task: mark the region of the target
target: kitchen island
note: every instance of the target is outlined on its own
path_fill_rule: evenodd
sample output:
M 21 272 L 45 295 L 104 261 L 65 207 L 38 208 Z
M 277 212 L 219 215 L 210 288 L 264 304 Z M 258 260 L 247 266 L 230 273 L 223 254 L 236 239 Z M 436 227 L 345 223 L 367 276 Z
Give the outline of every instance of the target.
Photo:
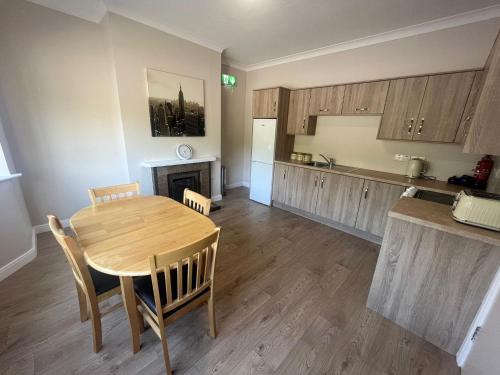
M 444 350 L 455 355 L 460 347 L 500 264 L 500 233 L 459 223 L 452 219 L 449 206 L 411 198 L 401 198 L 389 212 L 389 217 L 367 303 L 368 307 Z

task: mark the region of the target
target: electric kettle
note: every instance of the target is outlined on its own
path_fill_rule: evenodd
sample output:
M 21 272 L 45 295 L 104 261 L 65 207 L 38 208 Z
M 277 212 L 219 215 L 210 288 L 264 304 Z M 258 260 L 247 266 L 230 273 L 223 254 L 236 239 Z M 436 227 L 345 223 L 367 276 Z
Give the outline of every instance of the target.
M 414 158 L 416 159 L 412 159 L 408 162 L 407 171 L 407 177 L 412 178 L 417 178 L 421 177 L 424 171 L 424 169 L 425 165 L 423 160 L 418 158 Z

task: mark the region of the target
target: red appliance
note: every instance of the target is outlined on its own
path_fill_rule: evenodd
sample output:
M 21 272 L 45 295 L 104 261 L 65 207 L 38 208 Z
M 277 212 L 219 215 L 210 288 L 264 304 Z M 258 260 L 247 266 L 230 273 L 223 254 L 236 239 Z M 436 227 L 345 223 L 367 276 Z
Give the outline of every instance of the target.
M 478 162 L 474 170 L 475 186 L 477 188 L 483 189 L 486 188 L 487 182 L 490 174 L 493 168 L 494 162 L 490 156 L 491 155 L 486 155 Z

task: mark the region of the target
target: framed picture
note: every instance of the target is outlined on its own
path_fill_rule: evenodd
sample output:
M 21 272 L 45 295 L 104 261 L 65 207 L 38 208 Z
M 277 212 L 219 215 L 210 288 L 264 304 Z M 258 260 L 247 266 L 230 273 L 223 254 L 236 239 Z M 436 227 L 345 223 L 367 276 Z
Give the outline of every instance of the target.
M 148 97 L 151 131 L 153 137 L 158 137 L 205 136 L 204 97 L 204 84 L 203 80 L 176 74 L 159 71 L 157 70 L 147 69 L 147 77 Z

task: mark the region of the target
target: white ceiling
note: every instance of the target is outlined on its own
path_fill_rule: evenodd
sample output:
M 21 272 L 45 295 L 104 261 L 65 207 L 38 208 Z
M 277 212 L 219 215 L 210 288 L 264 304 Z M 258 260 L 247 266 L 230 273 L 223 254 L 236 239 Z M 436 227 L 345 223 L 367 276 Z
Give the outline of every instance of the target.
M 348 42 L 371 44 L 382 41 L 483 20 L 500 17 L 500 0 L 140 0 L 30 0 L 30 1 L 96 22 L 108 10 L 113 12 L 220 51 L 224 50 L 224 59 L 235 65 L 251 68 L 269 61 L 292 55 L 329 48 L 334 50 Z

